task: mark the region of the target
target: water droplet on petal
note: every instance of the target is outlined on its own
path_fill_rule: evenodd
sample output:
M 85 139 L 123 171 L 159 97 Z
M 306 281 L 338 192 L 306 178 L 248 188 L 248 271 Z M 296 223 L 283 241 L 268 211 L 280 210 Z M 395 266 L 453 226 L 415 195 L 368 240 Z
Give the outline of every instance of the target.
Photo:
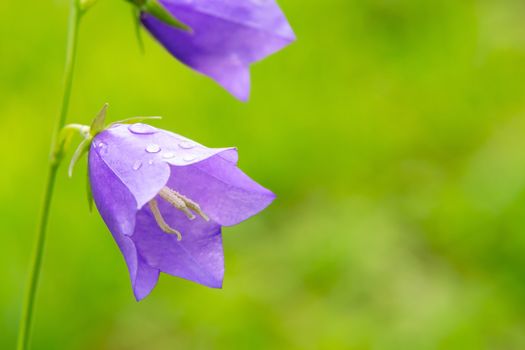
M 162 154 L 162 158 L 166 159 L 170 159 L 175 157 L 175 153 L 171 152 L 166 152 Z
M 159 145 L 155 144 L 148 144 L 146 147 L 146 152 L 151 153 L 156 153 L 160 152 L 161 149 Z
M 187 162 L 190 162 L 196 159 L 196 156 L 192 154 L 186 154 L 185 156 L 184 154 L 183 160 Z
M 148 163 L 150 165 L 154 164 L 153 163 L 153 160 L 149 160 Z
M 185 141 L 180 143 L 179 142 L 179 147 L 185 149 L 191 149 L 195 147 L 195 144 L 193 142 Z
M 132 167 L 133 170 L 139 170 L 142 166 L 142 162 L 138 160 L 138 161 L 135 162 Z
M 108 153 L 107 144 L 103 143 L 105 142 L 101 142 L 99 143 L 98 143 L 97 147 L 99 150 L 99 154 L 102 155 L 106 155 Z
M 146 124 L 140 123 L 136 123 L 131 125 L 127 128 L 133 133 L 136 134 L 153 134 L 157 132 L 158 130 L 152 126 Z

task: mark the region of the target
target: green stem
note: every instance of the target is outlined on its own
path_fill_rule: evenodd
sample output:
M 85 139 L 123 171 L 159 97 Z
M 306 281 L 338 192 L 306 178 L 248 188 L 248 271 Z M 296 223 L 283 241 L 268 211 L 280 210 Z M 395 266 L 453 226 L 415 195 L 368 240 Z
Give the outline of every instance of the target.
M 75 62 L 78 32 L 81 14 L 76 1 L 72 0 L 68 27 L 67 46 L 64 79 L 64 92 L 62 102 L 61 110 L 55 126 L 52 143 L 51 155 L 46 184 L 39 222 L 37 227 L 35 248 L 32 257 L 28 283 L 23 306 L 23 311 L 19 326 L 18 343 L 17 350 L 25 350 L 29 348 L 30 334 L 35 300 L 41 268 L 45 242 L 47 225 L 57 172 L 61 161 L 63 157 L 62 145 L 57 145 L 57 138 L 65 124 L 68 110 L 72 87 L 74 66 Z

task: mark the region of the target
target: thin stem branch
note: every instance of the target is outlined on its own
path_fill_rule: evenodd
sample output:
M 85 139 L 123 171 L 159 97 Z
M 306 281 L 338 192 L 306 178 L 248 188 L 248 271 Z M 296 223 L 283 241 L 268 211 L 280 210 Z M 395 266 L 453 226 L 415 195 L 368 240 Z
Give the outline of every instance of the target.
M 64 79 L 64 91 L 60 113 L 55 126 L 52 142 L 51 155 L 43 201 L 39 220 L 37 228 L 35 247 L 30 265 L 30 270 L 27 288 L 24 301 L 22 315 L 19 326 L 18 343 L 17 350 L 27 350 L 29 346 L 30 335 L 36 294 L 39 280 L 46 237 L 46 232 L 56 177 L 58 168 L 63 157 L 63 153 L 61 145 L 57 145 L 57 138 L 65 124 L 68 110 L 72 87 L 74 67 L 75 63 L 79 22 L 80 24 L 81 13 L 75 0 L 71 0 L 71 5 L 68 30 Z

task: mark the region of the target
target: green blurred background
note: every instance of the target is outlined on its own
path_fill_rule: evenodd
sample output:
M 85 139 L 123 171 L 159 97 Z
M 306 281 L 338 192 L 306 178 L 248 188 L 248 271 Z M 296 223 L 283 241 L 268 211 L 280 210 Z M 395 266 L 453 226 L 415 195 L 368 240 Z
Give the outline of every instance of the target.
M 124 260 L 99 216 L 88 212 L 84 184 L 85 161 L 70 181 L 62 168 L 54 203 L 34 323 L 33 349 L 403 349 L 525 349 L 525 3 L 520 0 L 280 0 L 300 40 L 289 48 L 253 67 L 253 94 L 248 105 L 237 102 L 214 83 L 179 64 L 146 34 L 146 55 L 141 55 L 134 36 L 129 5 L 121 0 L 100 0 L 82 23 L 77 70 L 69 121 L 88 123 L 105 101 L 110 103 L 109 119 L 116 120 L 136 115 L 162 115 L 166 118 L 156 124 L 214 147 L 238 145 L 243 170 L 278 194 L 278 200 L 259 216 L 224 231 L 227 270 L 223 290 L 213 290 L 163 274 L 155 291 L 141 303 L 134 302 Z M 22 1 L 0 1 L 0 225 L 0 349 L 13 349 L 45 175 L 49 139 L 60 102 L 68 0 Z

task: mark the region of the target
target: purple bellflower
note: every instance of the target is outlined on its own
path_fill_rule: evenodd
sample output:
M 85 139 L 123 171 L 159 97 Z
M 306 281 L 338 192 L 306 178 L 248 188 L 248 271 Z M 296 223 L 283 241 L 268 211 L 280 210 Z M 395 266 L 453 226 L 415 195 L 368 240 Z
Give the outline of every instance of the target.
M 133 125 L 116 124 L 97 134 L 92 141 L 89 153 L 89 176 L 94 201 L 102 217 L 112 234 L 123 255 L 129 270 L 134 295 L 138 301 L 147 296 L 155 286 L 161 272 L 176 276 L 215 288 L 221 288 L 224 272 L 224 260 L 220 227 L 234 225 L 256 214 L 270 204 L 275 197 L 273 193 L 252 180 L 237 167 L 237 152 L 235 148 L 211 149 L 173 133 L 155 128 L 146 124 L 138 123 Z
M 250 64 L 261 60 L 286 46 L 295 40 L 295 35 L 281 10 L 274 0 L 159 0 L 160 4 L 175 18 L 191 29 L 185 30 L 168 24 L 150 13 L 142 12 L 141 21 L 147 30 L 174 56 L 182 62 L 197 71 L 212 78 L 238 99 L 245 101 L 249 98 L 250 84 Z

